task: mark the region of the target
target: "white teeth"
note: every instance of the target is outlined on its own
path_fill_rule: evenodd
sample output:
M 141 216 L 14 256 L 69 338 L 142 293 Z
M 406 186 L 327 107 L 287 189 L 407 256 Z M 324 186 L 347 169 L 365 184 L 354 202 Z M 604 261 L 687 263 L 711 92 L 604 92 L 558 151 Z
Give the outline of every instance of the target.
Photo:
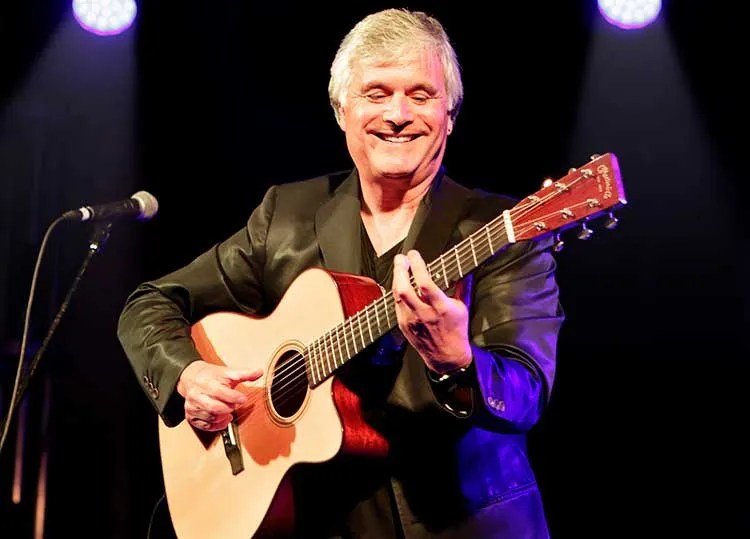
M 408 136 L 385 136 L 384 139 L 385 140 L 389 142 L 396 143 L 403 143 L 412 140 L 412 138 Z

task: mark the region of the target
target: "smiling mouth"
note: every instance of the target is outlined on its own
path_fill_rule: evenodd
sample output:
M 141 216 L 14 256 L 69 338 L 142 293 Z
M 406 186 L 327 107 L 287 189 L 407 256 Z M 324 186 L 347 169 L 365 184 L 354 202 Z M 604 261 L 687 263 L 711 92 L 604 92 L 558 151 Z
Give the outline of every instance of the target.
M 409 142 L 417 138 L 417 135 L 411 135 L 407 136 L 403 135 L 396 136 L 392 135 L 385 135 L 377 134 L 376 136 L 382 140 L 391 143 L 399 144 Z

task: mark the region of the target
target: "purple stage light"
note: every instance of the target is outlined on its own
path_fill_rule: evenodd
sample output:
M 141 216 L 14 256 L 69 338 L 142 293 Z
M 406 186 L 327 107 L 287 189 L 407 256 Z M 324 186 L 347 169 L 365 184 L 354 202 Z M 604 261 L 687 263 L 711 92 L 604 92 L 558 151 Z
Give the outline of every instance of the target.
M 644 27 L 654 21 L 658 15 L 661 9 L 661 0 L 598 0 L 598 7 L 601 14 L 609 23 L 624 29 L 635 29 Z
M 137 8 L 135 0 L 73 0 L 73 13 L 76 19 L 83 28 L 92 33 L 103 36 L 119 34 L 129 28 L 135 19 Z

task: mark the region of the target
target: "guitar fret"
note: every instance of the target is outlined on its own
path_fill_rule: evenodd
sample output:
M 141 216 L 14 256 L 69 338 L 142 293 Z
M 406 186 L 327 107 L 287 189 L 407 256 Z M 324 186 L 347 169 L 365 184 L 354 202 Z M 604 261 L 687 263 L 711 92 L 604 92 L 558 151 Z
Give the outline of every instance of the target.
M 374 342 L 375 339 L 374 339 L 371 326 L 369 308 L 365 308 L 365 313 L 367 320 L 367 325 L 369 333 L 370 338 L 370 342 Z
M 336 339 L 339 351 L 339 359 L 342 365 L 343 363 L 343 357 L 341 345 L 340 332 L 339 328 L 336 328 L 335 332 L 336 334 Z M 336 366 L 338 366 L 339 362 L 334 357 L 334 362 Z
M 323 378 L 320 374 L 320 339 L 316 339 L 312 345 L 312 364 L 314 373 L 313 378 L 316 378 L 315 383 L 319 383 Z M 318 348 L 318 352 L 315 351 L 316 344 Z M 319 356 L 315 357 L 316 352 Z
M 364 339 L 364 333 L 362 329 L 362 327 L 361 312 L 360 315 L 356 316 L 358 323 L 359 326 L 360 340 L 362 344 L 362 348 L 363 350 L 366 346 Z
M 317 385 L 317 378 L 315 370 L 314 352 L 314 348 L 315 340 L 306 348 L 307 355 L 306 353 L 307 362 L 310 371 L 310 375 L 313 385 Z
M 440 256 L 440 260 L 442 271 L 444 281 L 445 289 L 449 288 L 450 285 L 447 273 L 445 267 L 445 263 L 444 256 Z
M 494 248 L 492 244 L 491 233 L 490 235 L 489 225 L 484 227 L 487 236 L 487 240 L 490 250 L 490 254 L 494 254 Z
M 326 335 L 330 342 L 330 350 L 328 344 L 326 344 L 326 350 L 325 361 L 328 368 L 328 372 L 326 372 L 326 375 L 332 373 L 333 369 L 330 362 L 330 357 L 333 350 L 333 338 L 330 330 Z M 329 353 L 329 349 L 330 351 L 331 353 Z
M 461 266 L 460 260 L 457 249 L 457 244 L 453 249 L 455 255 L 457 266 L 458 272 L 460 277 L 463 278 L 463 272 Z
M 356 354 L 358 350 L 358 346 L 356 338 L 356 327 L 357 317 L 356 316 L 350 318 L 350 322 L 352 342 L 352 346 L 354 353 L 355 354 Z
M 474 246 L 473 241 L 473 235 L 468 237 L 474 263 L 474 267 L 478 267 L 478 263 Z
M 374 308 L 376 321 L 377 327 L 377 331 L 378 333 L 382 332 L 380 320 L 378 314 L 378 304 L 379 303 L 375 302 L 373 304 Z
M 345 329 L 346 328 L 346 324 L 345 323 L 343 327 L 344 331 L 344 342 L 346 350 L 347 358 L 351 358 L 353 356 L 352 355 L 349 348 L 348 337 L 347 333 Z
M 392 325 L 389 314 L 389 308 L 386 301 L 384 301 L 384 307 L 386 318 L 387 323 L 389 327 Z M 387 300 L 388 296 L 383 297 Z M 390 297 L 392 298 L 392 294 Z
M 319 363 L 321 375 L 321 379 L 325 379 L 327 374 L 326 369 L 326 364 L 328 360 L 327 345 L 325 339 L 325 335 L 324 338 L 320 343 L 320 354 L 321 354 Z

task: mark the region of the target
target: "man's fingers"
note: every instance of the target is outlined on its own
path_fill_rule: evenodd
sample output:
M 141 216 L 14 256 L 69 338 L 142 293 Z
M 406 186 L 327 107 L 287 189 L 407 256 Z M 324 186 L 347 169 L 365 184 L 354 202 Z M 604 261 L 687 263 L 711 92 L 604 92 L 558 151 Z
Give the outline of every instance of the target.
M 232 413 L 235 408 L 235 404 L 224 401 L 211 395 L 199 394 L 191 398 L 186 401 L 186 411 L 194 416 L 204 418 L 208 416 L 214 416 Z
M 245 370 L 228 369 L 224 374 L 226 383 L 222 387 L 217 390 L 216 397 L 227 403 L 235 405 L 244 403 L 247 399 L 248 382 L 254 382 L 263 376 L 263 369 Z
M 394 258 L 393 291 L 395 303 L 403 303 L 408 308 L 413 309 L 417 306 L 420 300 L 410 283 L 409 262 L 408 258 L 402 254 L 397 254 Z
M 247 393 L 249 388 L 242 386 L 237 388 L 238 384 L 243 384 L 258 380 L 264 372 L 260 369 L 236 369 L 215 365 L 209 365 L 199 377 L 193 380 L 193 384 L 183 388 L 186 400 L 191 401 L 192 407 L 208 410 L 215 414 L 228 413 L 247 401 Z
M 189 418 L 190 424 L 199 429 L 209 431 L 214 431 L 223 430 L 231 422 L 233 418 L 232 414 L 225 414 L 218 416 L 207 416 L 203 417 L 199 416 L 194 416 Z
M 238 405 L 244 404 L 247 400 L 248 394 L 238 389 L 221 385 L 219 385 L 211 396 L 215 401 L 220 402 L 233 408 Z
M 434 299 L 439 299 L 440 290 L 433 281 L 425 262 L 417 250 L 410 250 L 407 254 L 410 269 L 415 281 L 416 294 L 421 301 L 430 305 Z
M 241 382 L 250 382 L 258 380 L 263 374 L 263 369 L 255 369 L 251 370 L 247 369 L 240 370 L 236 369 L 230 369 L 225 372 L 226 379 L 230 382 L 230 387 L 234 387 Z

